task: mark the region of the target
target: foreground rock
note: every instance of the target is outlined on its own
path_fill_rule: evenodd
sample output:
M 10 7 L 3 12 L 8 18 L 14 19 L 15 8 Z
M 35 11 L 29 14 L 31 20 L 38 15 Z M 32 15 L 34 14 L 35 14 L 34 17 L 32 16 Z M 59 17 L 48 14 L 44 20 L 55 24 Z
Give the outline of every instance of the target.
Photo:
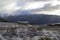
M 0 36 L 1 34 L 0 39 L 3 40 L 42 40 L 43 37 L 43 40 L 60 40 L 60 33 L 59 29 L 60 31 L 60 25 L 59 27 L 60 23 L 59 25 L 52 24 L 54 25 L 51 24 L 47 25 L 32 25 L 26 24 L 26 25 L 15 23 L 1 22 L 0 23 Z

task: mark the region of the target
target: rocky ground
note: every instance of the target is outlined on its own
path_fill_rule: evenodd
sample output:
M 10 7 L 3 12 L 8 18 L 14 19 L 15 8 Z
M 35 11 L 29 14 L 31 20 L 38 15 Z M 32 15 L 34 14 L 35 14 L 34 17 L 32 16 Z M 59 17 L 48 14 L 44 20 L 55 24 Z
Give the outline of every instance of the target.
M 22 25 L 14 23 L 12 24 L 13 23 L 0 23 L 1 24 L 2 24 L 3 27 L 0 26 L 0 40 L 60 40 L 60 32 L 59 29 L 60 31 L 60 26 L 56 25 L 28 25 L 30 24 L 26 25 Z M 51 39 L 48 39 L 49 37 Z M 46 37 L 47 39 L 45 39 Z M 12 25 L 13 25 L 13 26 L 12 27 Z M 41 39 L 42 38 L 44 39 Z

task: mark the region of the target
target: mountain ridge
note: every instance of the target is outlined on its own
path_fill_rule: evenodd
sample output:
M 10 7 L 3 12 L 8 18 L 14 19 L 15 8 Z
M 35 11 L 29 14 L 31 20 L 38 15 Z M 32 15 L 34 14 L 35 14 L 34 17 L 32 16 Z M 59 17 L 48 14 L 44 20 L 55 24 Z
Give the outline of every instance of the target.
M 11 22 L 23 21 L 27 21 L 31 24 L 35 24 L 38 25 L 43 24 L 56 23 L 60 23 L 60 16 L 53 15 L 49 15 L 39 14 L 35 14 L 33 15 L 23 15 L 11 16 L 6 17 L 5 19 L 10 21 Z

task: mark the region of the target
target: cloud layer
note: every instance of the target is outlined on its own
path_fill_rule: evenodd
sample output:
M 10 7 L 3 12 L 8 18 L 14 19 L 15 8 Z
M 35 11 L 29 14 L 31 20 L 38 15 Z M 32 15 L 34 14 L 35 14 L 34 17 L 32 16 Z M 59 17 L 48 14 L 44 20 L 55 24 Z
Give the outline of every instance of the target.
M 17 13 L 14 13 L 19 10 L 20 12 L 18 14 L 19 14 L 24 11 L 28 12 L 29 15 L 29 13 L 34 14 L 42 14 L 55 15 L 60 15 L 60 1 L 58 0 L 0 0 L 0 15 L 2 13 L 3 14 L 7 14 L 12 15 L 17 14 Z M 23 12 L 22 14 L 24 14 Z

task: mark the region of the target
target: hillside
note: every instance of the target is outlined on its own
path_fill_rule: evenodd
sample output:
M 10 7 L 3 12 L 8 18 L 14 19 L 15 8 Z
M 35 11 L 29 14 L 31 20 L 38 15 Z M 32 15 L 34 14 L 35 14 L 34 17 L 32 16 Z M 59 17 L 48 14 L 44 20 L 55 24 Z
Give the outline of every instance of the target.
M 2 18 L 0 18 L 0 22 L 8 22 L 6 19 Z
M 60 23 L 60 16 L 53 15 L 49 15 L 39 14 L 35 14 L 33 15 L 21 15 L 13 16 L 9 16 L 4 19 L 6 19 L 12 22 L 21 21 L 27 21 L 31 24 L 36 24 L 40 25 L 43 24 L 56 23 Z

